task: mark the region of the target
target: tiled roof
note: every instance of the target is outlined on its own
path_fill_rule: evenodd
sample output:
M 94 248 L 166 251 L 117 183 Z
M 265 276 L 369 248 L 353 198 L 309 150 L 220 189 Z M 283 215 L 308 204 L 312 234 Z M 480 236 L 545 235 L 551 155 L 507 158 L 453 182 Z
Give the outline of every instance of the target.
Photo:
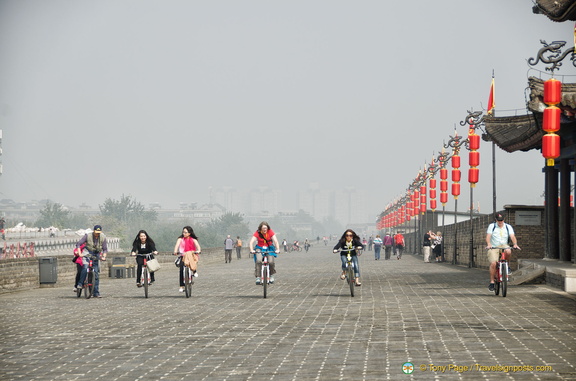
M 539 14 L 543 14 L 553 21 L 560 22 L 569 20 L 576 21 L 576 0 L 537 0 L 533 8 L 533 12 Z
M 533 114 L 525 115 L 501 117 L 487 117 L 485 120 L 485 127 L 492 140 L 502 149 L 507 152 L 522 151 L 527 151 L 540 148 L 541 144 L 541 140 L 544 133 L 540 126 L 542 122 L 536 119 L 540 117 Z

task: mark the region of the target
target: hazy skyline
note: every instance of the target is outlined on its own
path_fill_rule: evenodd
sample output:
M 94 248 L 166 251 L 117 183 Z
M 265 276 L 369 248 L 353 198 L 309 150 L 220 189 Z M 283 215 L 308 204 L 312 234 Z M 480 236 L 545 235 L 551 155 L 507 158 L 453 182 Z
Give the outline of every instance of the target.
M 46 199 L 72 206 L 101 204 L 106 198 L 130 195 L 147 206 L 155 201 L 170 209 L 182 202 L 208 203 L 210 187 L 228 186 L 245 191 L 263 186 L 281 190 L 286 203 L 296 203 L 298 192 L 317 182 L 322 189 L 337 190 L 352 186 L 365 191 L 367 208 L 376 217 L 392 199 L 402 195 L 411 181 L 455 130 L 462 136 L 468 131 L 459 125 L 468 110 L 485 108 L 493 69 L 496 77 L 496 115 L 524 113 L 528 75 L 540 75 L 525 64 L 541 47 L 540 41 L 566 40 L 571 47 L 574 23 L 554 23 L 544 16 L 531 13 L 532 2 L 519 0 L 471 2 L 451 0 L 437 2 L 327 1 L 304 2 L 226 1 L 97 1 L 4 1 L 0 2 L 0 127 L 3 131 L 3 174 L 0 178 L 0 197 L 21 201 Z M 542 204 L 544 160 L 537 151 L 508 154 L 497 148 L 498 209 L 505 204 Z M 473 192 L 484 213 L 492 210 L 491 144 L 481 142 L 480 181 Z M 458 210 L 468 207 L 467 152 L 462 150 L 463 183 Z M 557 77 L 576 83 L 576 69 L 565 63 Z M 451 198 L 446 209 L 454 209 Z

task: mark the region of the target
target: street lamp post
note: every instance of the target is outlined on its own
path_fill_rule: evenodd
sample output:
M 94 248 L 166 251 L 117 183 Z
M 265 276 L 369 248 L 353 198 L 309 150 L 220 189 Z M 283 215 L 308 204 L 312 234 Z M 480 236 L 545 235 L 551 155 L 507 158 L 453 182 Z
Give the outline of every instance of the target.
M 474 207 L 473 200 L 473 192 L 475 185 L 478 181 L 479 174 L 479 170 L 477 167 L 479 164 L 479 153 L 476 151 L 479 149 L 480 141 L 480 136 L 475 133 L 475 130 L 482 121 L 481 116 L 482 112 L 478 112 L 468 111 L 468 114 L 465 120 L 460 122 L 461 127 L 468 124 L 468 139 L 465 139 L 466 147 L 469 151 L 469 165 L 468 180 L 470 184 L 470 236 L 469 259 L 469 268 L 475 267 L 474 254 L 474 228 L 473 213 Z
M 460 137 L 455 130 L 455 135 L 450 137 L 449 141 L 444 145 L 444 148 L 452 148 L 452 153 L 451 158 L 453 170 L 452 168 L 452 194 L 454 198 L 455 202 L 454 217 L 454 249 L 452 261 L 453 266 L 457 264 L 457 233 L 458 229 L 457 224 L 457 213 L 458 197 L 460 193 L 460 178 L 461 174 L 459 169 L 460 167 L 460 158 L 459 154 L 461 146 L 467 141 L 461 139 Z

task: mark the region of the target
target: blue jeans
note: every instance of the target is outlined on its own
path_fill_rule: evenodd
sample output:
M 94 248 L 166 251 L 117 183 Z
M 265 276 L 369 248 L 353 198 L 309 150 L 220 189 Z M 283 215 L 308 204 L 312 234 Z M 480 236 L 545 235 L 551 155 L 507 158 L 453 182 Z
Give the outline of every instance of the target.
M 355 270 L 355 275 L 356 277 L 360 277 L 360 270 L 359 266 L 358 257 L 357 255 L 352 255 L 352 260 Z M 342 266 L 342 270 L 345 271 L 346 271 L 347 258 L 347 255 L 341 255 Z
M 380 259 L 381 245 L 374 245 L 374 247 L 375 259 L 379 260 Z
M 99 295 L 99 260 L 93 260 L 93 264 L 92 266 L 93 270 L 94 288 L 94 296 Z M 77 287 L 82 287 L 87 275 L 89 264 L 89 260 L 87 257 L 83 257 L 83 263 L 79 281 Z

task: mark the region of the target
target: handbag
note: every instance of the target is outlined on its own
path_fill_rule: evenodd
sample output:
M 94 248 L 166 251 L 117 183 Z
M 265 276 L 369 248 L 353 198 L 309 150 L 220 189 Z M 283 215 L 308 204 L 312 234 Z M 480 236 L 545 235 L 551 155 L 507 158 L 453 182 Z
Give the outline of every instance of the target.
M 160 265 L 157 259 L 155 257 L 154 259 L 148 260 L 147 263 L 147 267 L 150 272 L 155 272 L 159 270 L 160 269 Z

